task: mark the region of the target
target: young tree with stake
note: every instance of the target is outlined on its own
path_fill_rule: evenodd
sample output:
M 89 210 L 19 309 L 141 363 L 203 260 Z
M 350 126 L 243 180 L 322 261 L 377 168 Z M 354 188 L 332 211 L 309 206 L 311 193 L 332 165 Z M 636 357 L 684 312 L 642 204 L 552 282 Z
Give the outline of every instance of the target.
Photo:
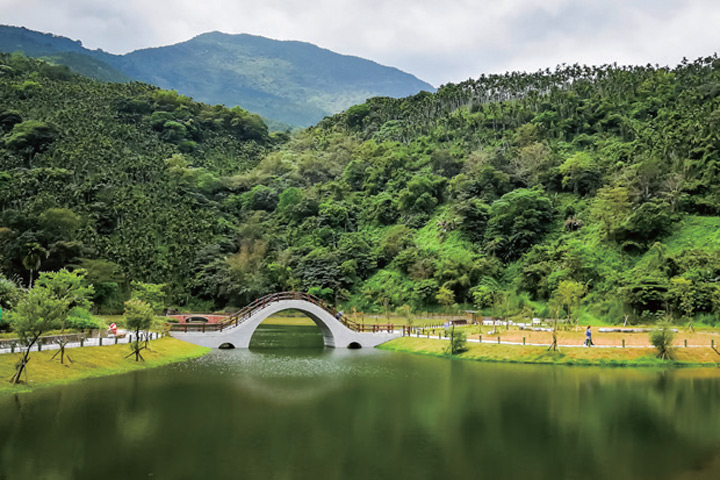
M 70 308 L 75 306 L 90 307 L 90 298 L 94 292 L 93 287 L 85 284 L 84 278 L 87 273 L 81 269 L 71 272 L 64 269 L 57 272 L 40 274 L 35 287 L 24 296 L 9 315 L 11 327 L 21 341 L 26 345 L 26 349 L 11 380 L 15 384 L 19 383 L 23 372 L 27 375 L 26 369 L 31 348 L 36 344 L 41 335 L 50 330 L 57 328 L 65 328 L 65 324 Z M 66 340 L 60 340 L 61 364 L 64 360 Z
M 56 298 L 47 288 L 38 287 L 31 290 L 17 305 L 13 311 L 9 313 L 11 327 L 26 348 L 20 360 L 16 366 L 16 371 L 9 381 L 14 384 L 20 383 L 23 372 L 27 375 L 26 367 L 29 360 L 30 351 L 42 334 L 58 326 L 63 316 L 67 314 L 68 306 L 68 300 Z
M 65 349 L 68 342 L 64 336 L 69 310 L 75 307 L 79 307 L 88 310 L 91 308 L 92 303 L 90 299 L 94 293 L 94 287 L 87 284 L 85 278 L 87 274 L 86 270 L 82 269 L 78 269 L 71 272 L 65 269 L 55 272 L 46 272 L 41 274 L 36 282 L 37 288 L 43 288 L 49 291 L 53 297 L 66 302 L 67 306 L 59 320 L 59 327 L 62 331 L 61 338 L 58 342 L 59 346 L 59 351 L 51 358 L 53 359 L 60 355 L 60 363 L 64 365 L 64 359 L 66 355 Z M 72 361 L 68 355 L 68 360 Z
M 147 347 L 140 342 L 140 331 L 149 329 L 152 324 L 154 313 L 152 307 L 147 303 L 138 299 L 132 299 L 125 302 L 125 307 L 124 316 L 126 325 L 129 330 L 135 330 L 135 341 L 130 344 L 132 352 L 125 357 L 135 355 L 135 361 L 144 360 L 140 352 Z

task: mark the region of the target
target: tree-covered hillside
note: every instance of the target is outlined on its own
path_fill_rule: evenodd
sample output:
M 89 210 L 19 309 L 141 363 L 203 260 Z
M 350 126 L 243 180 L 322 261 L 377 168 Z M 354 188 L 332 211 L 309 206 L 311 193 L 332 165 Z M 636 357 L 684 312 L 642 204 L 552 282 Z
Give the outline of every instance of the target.
M 362 310 L 396 308 L 406 304 L 421 310 L 462 303 L 499 313 L 556 315 L 586 305 L 593 314 L 614 321 L 667 311 L 682 316 L 717 314 L 720 307 L 720 239 L 718 231 L 720 208 L 720 60 L 712 57 L 670 68 L 562 66 L 553 71 L 485 77 L 403 99 L 376 98 L 329 119 L 294 138 L 284 149 L 268 154 L 256 169 L 242 176 L 250 201 L 244 205 L 246 235 L 242 254 L 224 264 L 247 291 L 237 302 L 275 288 L 308 289 Z M 222 299 L 222 292 L 210 290 L 203 294 Z
M 105 85 L 70 75 L 67 71 L 16 56 L 4 57 L 0 66 L 2 146 L 0 179 L 3 273 L 29 279 L 34 272 L 74 265 L 89 268 L 101 307 L 109 309 L 131 280 L 168 283 L 174 305 L 210 302 L 217 307 L 240 306 L 267 292 L 291 289 L 309 291 L 349 309 L 378 312 L 409 306 L 416 310 L 478 308 L 500 315 L 577 315 L 578 311 L 611 321 L 637 320 L 668 311 L 677 316 L 715 322 L 720 306 L 720 62 L 715 56 L 675 67 L 563 66 L 553 71 L 485 77 L 403 99 L 375 98 L 287 138 L 269 138 L 263 124 L 243 110 L 206 106 L 176 94 L 137 84 Z
M 232 237 L 236 227 L 235 206 L 227 200 L 227 192 L 233 190 L 225 178 L 254 166 L 273 141 L 260 118 L 239 108 L 202 105 L 180 95 L 138 83 L 107 84 L 80 77 L 70 71 L 19 55 L 1 55 L 0 65 L 0 260 L 3 274 L 27 284 L 38 271 L 55 270 L 67 265 L 87 268 L 101 302 L 118 304 L 132 279 L 166 283 L 180 296 L 190 279 L 192 265 L 201 256 L 204 248 Z

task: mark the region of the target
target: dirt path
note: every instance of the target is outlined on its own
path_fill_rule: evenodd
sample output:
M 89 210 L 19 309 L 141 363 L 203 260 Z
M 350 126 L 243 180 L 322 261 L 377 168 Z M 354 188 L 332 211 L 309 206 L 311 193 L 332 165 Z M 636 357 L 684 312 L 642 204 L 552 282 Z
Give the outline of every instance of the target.
M 606 333 L 598 332 L 597 328 L 592 328 L 592 334 L 593 342 L 596 346 L 621 347 L 624 339 L 626 346 L 641 346 L 646 347 L 651 345 L 648 333 L 640 333 L 610 332 Z M 552 334 L 548 332 L 539 332 L 515 329 L 510 329 L 509 331 L 501 330 L 499 334 L 489 335 L 490 328 L 486 327 L 483 330 L 483 340 L 494 339 L 500 336 L 502 342 L 511 342 L 522 343 L 524 337 L 527 343 L 549 345 L 552 341 Z M 720 348 L 720 334 L 713 332 L 690 333 L 679 330 L 672 344 L 677 347 L 684 347 L 686 339 L 688 347 L 709 347 L 713 342 L 716 347 Z M 562 345 L 573 345 L 582 346 L 585 341 L 585 329 L 580 329 L 576 331 L 558 331 L 558 343 Z M 478 334 L 468 336 L 477 340 Z

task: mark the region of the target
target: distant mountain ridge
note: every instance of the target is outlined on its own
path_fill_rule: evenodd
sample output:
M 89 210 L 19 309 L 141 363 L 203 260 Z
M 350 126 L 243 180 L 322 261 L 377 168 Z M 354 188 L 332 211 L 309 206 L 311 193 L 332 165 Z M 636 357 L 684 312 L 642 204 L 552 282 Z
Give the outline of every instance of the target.
M 0 51 L 10 52 L 21 51 L 30 56 L 47 58 L 54 62 L 67 65 L 77 72 L 106 81 L 140 80 L 167 89 L 172 89 L 206 103 L 230 106 L 239 105 L 266 118 L 296 126 L 311 126 L 326 116 L 334 114 L 375 96 L 404 97 L 423 91 L 435 91 L 432 86 L 410 74 L 358 57 L 339 54 L 306 42 L 272 40 L 264 37 L 245 34 L 234 35 L 216 32 L 202 34 L 188 41 L 168 46 L 138 50 L 124 55 L 115 55 L 99 50 L 87 50 L 80 42 L 59 36 L 32 31 L 22 27 L 0 26 Z

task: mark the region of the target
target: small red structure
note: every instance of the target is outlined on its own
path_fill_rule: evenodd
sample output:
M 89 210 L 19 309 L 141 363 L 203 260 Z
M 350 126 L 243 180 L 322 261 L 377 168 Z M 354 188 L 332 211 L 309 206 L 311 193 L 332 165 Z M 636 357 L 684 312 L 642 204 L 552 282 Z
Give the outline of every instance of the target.
M 204 323 L 213 324 L 221 322 L 229 317 L 226 315 L 198 314 L 180 314 L 176 315 L 169 315 L 169 317 L 178 320 L 178 323 L 183 324 L 187 323 L 198 324 Z

